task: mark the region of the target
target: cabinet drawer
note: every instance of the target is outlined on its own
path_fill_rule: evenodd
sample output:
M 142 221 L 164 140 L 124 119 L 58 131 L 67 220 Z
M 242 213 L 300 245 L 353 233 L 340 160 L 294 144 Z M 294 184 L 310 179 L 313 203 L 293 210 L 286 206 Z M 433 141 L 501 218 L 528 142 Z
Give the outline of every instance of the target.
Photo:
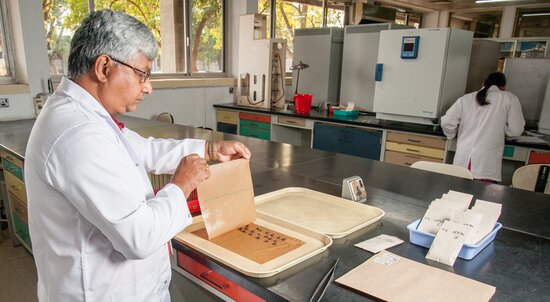
M 217 130 L 218 132 L 222 132 L 234 134 L 237 134 L 237 125 L 235 124 L 230 124 L 221 122 L 217 122 Z
M 271 116 L 267 115 L 262 115 L 250 113 L 244 113 L 242 112 L 238 114 L 241 120 L 257 121 L 267 123 L 271 123 Z
M 261 130 L 270 131 L 271 125 L 272 124 L 262 122 L 245 120 L 241 120 L 240 125 L 241 129 L 244 127 L 248 128 L 252 128 Z
M 428 147 L 441 149 L 445 149 L 445 139 L 443 138 L 433 137 L 413 134 L 397 132 L 387 131 L 387 141 L 390 141 L 403 143 L 423 146 L 424 147 Z
M 238 121 L 238 113 L 235 111 L 216 110 L 216 116 L 217 122 L 221 122 L 229 124 L 233 124 L 236 125 Z
M 31 242 L 28 227 L 28 225 L 23 222 L 17 215 L 12 215 L 14 227 L 14 231 L 19 238 L 30 248 L 31 248 Z
M 1 155 L 4 159 L 9 161 L 13 164 L 22 169 L 23 167 L 23 161 L 12 154 L 6 151 L 4 151 Z
M 306 123 L 306 120 L 304 119 L 300 119 L 288 117 L 279 116 L 278 119 L 278 123 L 283 124 L 290 125 L 294 126 L 305 127 Z
M 23 181 L 23 171 L 22 166 L 19 166 L 4 158 L 3 160 L 2 158 L 2 163 L 4 170 L 8 171 L 9 172 L 18 178 Z
M 28 213 L 26 205 L 14 195 L 10 192 L 9 195 L 9 199 L 12 213 L 16 214 L 25 224 L 28 224 Z
M 263 130 L 255 128 L 243 127 L 241 125 L 240 131 L 240 135 L 249 137 L 253 137 L 262 139 L 266 140 L 270 140 L 270 131 Z
M 8 172 L 9 173 L 5 173 L 5 178 L 6 186 L 9 192 L 13 193 L 14 195 L 26 204 L 27 200 L 27 198 L 24 183 L 19 179 L 12 174 Z
M 421 156 L 425 156 L 439 159 L 443 159 L 445 154 L 444 149 L 439 149 L 433 148 L 414 145 L 402 143 L 399 143 L 388 141 L 386 143 L 386 150 L 401 152 L 405 153 L 414 154 Z
M 384 162 L 396 164 L 404 166 L 409 166 L 418 161 L 425 161 L 438 162 L 442 163 L 444 161 L 441 159 L 437 159 L 429 157 L 422 156 L 406 153 L 397 152 L 391 151 L 386 151 L 385 153 Z

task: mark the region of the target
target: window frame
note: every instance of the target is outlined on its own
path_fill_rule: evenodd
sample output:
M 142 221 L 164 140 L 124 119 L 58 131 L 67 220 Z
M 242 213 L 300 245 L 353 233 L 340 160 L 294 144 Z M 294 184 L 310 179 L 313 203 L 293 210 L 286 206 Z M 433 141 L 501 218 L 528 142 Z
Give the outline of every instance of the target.
M 169 72 L 171 73 L 156 72 L 151 74 L 150 80 L 163 79 L 177 79 L 200 78 L 224 78 L 228 77 L 227 70 L 228 63 L 227 61 L 228 55 L 227 51 L 228 47 L 227 42 L 228 29 L 227 0 L 221 0 L 222 10 L 222 24 L 223 28 L 222 33 L 222 56 L 223 62 L 222 67 L 222 71 L 218 72 L 205 72 L 193 73 L 191 63 L 191 21 L 192 23 L 191 14 L 191 0 L 183 0 L 183 15 L 184 25 L 183 32 L 185 36 L 184 39 L 184 48 L 185 66 L 183 72 Z M 94 12 L 96 7 L 95 0 L 88 0 L 88 12 Z M 52 79 L 59 80 L 65 75 L 51 75 Z
M 0 1 L 0 18 L 1 16 L 0 28 L 4 41 L 3 50 L 6 54 L 5 57 L 6 63 L 6 67 L 9 72 L 9 76 L 0 76 L 0 84 L 14 84 L 18 82 L 15 64 L 14 49 L 14 41 L 12 36 L 11 21 L 9 12 L 9 8 L 8 1 Z

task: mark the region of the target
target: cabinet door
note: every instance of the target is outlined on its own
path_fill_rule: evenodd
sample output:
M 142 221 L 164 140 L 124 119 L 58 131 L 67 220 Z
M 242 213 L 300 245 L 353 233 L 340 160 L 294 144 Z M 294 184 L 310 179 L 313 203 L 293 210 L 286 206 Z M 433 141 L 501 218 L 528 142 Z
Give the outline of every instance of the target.
M 344 153 L 352 155 L 366 158 L 374 160 L 380 160 L 381 143 L 382 131 L 348 127 L 345 133 Z
M 222 132 L 234 134 L 237 134 L 237 125 L 233 124 L 230 124 L 221 122 L 217 122 L 217 131 Z
M 313 148 L 334 152 L 341 153 L 343 152 L 343 132 L 345 127 L 326 124 L 320 123 L 314 123 L 313 144 Z

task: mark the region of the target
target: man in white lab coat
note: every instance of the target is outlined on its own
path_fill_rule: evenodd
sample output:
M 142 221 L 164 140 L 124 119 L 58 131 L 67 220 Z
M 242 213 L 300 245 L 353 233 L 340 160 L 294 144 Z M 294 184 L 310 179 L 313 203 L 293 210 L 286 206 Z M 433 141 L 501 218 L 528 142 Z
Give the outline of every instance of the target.
M 525 124 L 520 103 L 517 97 L 512 93 L 505 91 L 506 79 L 504 73 L 494 72 L 487 77 L 481 90 L 463 96 L 456 101 L 441 119 L 441 126 L 448 139 L 457 138 L 457 147 L 453 164 L 469 168 L 475 179 L 497 182 L 501 181 L 501 171 L 503 151 L 505 142 L 505 136 L 518 136 L 522 134 Z
M 186 197 L 210 175 L 207 160 L 227 161 L 236 158 L 250 158 L 250 152 L 243 144 L 231 141 L 209 142 L 194 139 L 178 140 L 144 138 L 129 129 L 123 128 L 113 115 L 136 110 L 137 104 L 153 90 L 149 79 L 152 62 L 158 53 L 155 38 L 145 25 L 124 13 L 105 10 L 92 13 L 74 34 L 69 59 L 69 78 L 63 78 L 57 90 L 48 100 L 34 126 L 26 149 L 25 162 L 25 177 L 28 195 L 29 225 L 33 251 L 38 273 L 38 296 L 41 301 L 170 301 L 168 288 L 171 276 L 167 242 L 193 221 L 186 203 Z M 173 179 L 154 196 L 147 172 L 174 174 Z

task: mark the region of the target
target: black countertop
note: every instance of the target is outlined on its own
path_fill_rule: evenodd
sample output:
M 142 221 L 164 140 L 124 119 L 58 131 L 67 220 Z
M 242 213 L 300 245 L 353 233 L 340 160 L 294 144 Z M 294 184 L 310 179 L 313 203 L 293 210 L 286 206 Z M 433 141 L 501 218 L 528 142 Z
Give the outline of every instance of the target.
M 498 290 L 491 301 L 550 301 L 550 223 L 547 219 L 550 214 L 550 196 L 503 186 L 458 178 L 361 158 L 211 131 L 122 116 L 120 120 L 144 136 L 180 138 L 190 137 L 219 140 L 232 139 L 244 142 L 251 150 L 253 155 L 250 162 L 255 196 L 291 186 L 304 187 L 340 197 L 342 179 L 354 175 L 361 176 L 367 188 L 367 204 L 383 209 L 386 214 L 379 222 L 337 240 L 324 252 L 274 276 L 263 279 L 248 277 L 181 244 L 174 242 L 176 248 L 203 265 L 207 266 L 241 286 L 269 301 L 285 300 L 294 301 L 308 301 L 317 284 L 336 258 L 341 258 L 335 273 L 336 279 L 370 258 L 373 254 L 357 248 L 352 245 L 381 234 L 394 235 L 406 241 L 402 244 L 389 249 L 392 253 L 495 286 Z M 425 260 L 427 249 L 409 243 L 407 225 L 422 216 L 431 201 L 451 189 L 472 194 L 476 198 L 503 204 L 502 213 L 499 220 L 503 225 L 495 240 L 472 260 L 458 259 L 453 267 Z M 23 154 L 33 121 L 0 122 L 0 146 Z M 333 282 L 328 288 L 323 301 L 364 301 L 370 299 Z
M 286 116 L 291 117 L 311 119 L 313 120 L 344 124 L 354 126 L 359 126 L 382 129 L 383 130 L 392 130 L 408 132 L 445 137 L 443 131 L 439 125 L 427 125 L 380 119 L 376 118 L 374 113 L 361 113 L 357 116 L 350 117 L 344 116 L 338 116 L 331 114 L 326 110 L 319 110 L 313 107 L 308 114 L 299 114 L 292 110 L 279 108 L 267 109 L 242 106 L 232 103 L 225 104 L 215 104 L 214 108 L 226 109 L 250 112 Z M 542 135 L 541 138 L 545 143 L 536 144 L 532 143 L 519 142 L 514 139 L 507 139 L 506 143 L 507 145 L 524 147 L 537 149 L 550 150 L 550 136 Z

